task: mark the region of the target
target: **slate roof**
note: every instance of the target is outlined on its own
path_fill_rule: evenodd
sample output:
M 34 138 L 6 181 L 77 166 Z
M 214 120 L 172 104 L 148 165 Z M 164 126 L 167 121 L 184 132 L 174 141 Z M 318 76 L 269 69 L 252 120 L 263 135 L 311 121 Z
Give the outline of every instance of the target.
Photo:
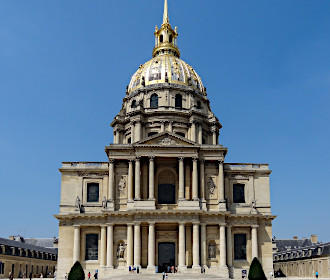
M 53 248 L 48 248 L 25 243 L 24 242 L 9 240 L 11 239 L 1 238 L 0 236 L 0 245 L 4 245 L 12 247 L 27 249 L 36 251 L 48 253 L 57 255 L 57 249 Z
M 293 249 L 303 247 L 312 246 L 313 244 L 310 239 L 306 238 L 304 239 L 297 239 L 279 240 L 275 240 L 276 248 L 277 246 L 278 251 L 285 251 L 288 249 Z
M 48 248 L 53 248 L 54 238 L 24 238 L 24 243 L 36 246 Z

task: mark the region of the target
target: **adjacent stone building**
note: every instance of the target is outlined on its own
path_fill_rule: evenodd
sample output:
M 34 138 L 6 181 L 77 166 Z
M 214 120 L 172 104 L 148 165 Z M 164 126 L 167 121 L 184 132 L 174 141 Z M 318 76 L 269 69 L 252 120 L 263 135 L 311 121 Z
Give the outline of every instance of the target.
M 288 277 L 315 277 L 315 273 L 318 272 L 321 278 L 330 278 L 330 243 L 319 243 L 316 235 L 312 235 L 310 239 L 306 238 L 300 239 L 296 238 L 285 240 L 273 240 L 274 248 L 273 260 L 274 262 L 274 269 L 275 273 L 280 270 Z
M 45 277 L 49 275 L 53 276 L 56 268 L 57 260 L 57 249 L 53 247 L 57 245 L 57 239 L 25 239 L 20 236 L 11 236 L 10 239 L 0 238 L 0 278 L 8 278 L 11 271 L 15 278 L 28 277 L 31 272 L 34 278 L 39 277 L 41 273 Z M 45 244 L 48 247 L 44 247 Z
M 206 90 L 201 79 L 193 68 L 181 59 L 177 44 L 178 30 L 170 26 L 166 0 L 161 28 L 155 27 L 155 45 L 151 60 L 140 66 L 131 79 L 126 91 L 121 110 L 111 123 L 114 133 L 114 143 L 105 147 L 108 162 L 64 162 L 60 170 L 62 176 L 60 210 L 56 217 L 59 221 L 59 250 L 58 275 L 61 279 L 75 261 L 80 261 L 86 272 L 98 269 L 101 279 L 116 273 L 127 274 L 129 266 L 139 267 L 145 273 L 161 272 L 169 266 L 177 266 L 180 273 L 201 272 L 201 267 L 205 268 L 207 273 L 241 278 L 242 269 L 248 269 L 253 257 L 258 257 L 268 275 L 273 270 L 272 245 L 272 221 L 274 217 L 271 212 L 269 177 L 271 172 L 267 164 L 249 163 L 225 163 L 227 149 L 218 141 L 222 126 L 211 110 Z

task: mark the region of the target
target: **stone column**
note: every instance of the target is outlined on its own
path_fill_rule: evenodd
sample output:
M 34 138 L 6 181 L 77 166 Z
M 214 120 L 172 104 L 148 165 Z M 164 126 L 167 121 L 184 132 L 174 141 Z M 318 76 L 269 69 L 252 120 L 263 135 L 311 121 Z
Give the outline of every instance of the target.
M 202 224 L 201 225 L 201 265 L 202 267 L 206 267 L 207 263 L 207 252 L 206 235 L 206 224 L 204 223 Z
M 252 243 L 252 260 L 254 257 L 258 258 L 258 244 L 257 233 L 258 225 L 252 225 L 251 231 Z
M 113 224 L 109 224 L 107 227 L 107 267 L 109 268 L 113 268 Z
M 199 260 L 199 245 L 200 247 L 199 240 L 199 223 L 193 223 L 193 264 L 192 268 L 195 269 L 200 269 Z
M 188 162 L 186 162 L 185 167 L 185 198 L 186 200 L 190 200 L 191 194 L 191 172 L 190 163 Z
M 212 143 L 213 145 L 217 145 L 217 140 L 216 127 L 212 127 Z
M 228 267 L 232 267 L 233 263 L 232 252 L 232 236 L 231 225 L 227 225 L 227 263 Z
M 198 143 L 201 144 L 202 144 L 202 123 L 199 123 L 198 126 Z
M 185 257 L 185 225 L 182 221 L 182 223 L 179 223 L 179 250 L 178 255 L 179 253 L 178 266 L 179 270 L 182 270 L 186 268 Z
M 198 200 L 198 171 L 197 164 L 198 160 L 197 158 L 193 158 L 193 165 L 192 184 L 192 199 L 194 200 Z
M 149 160 L 149 200 L 153 200 L 155 199 L 154 192 L 155 188 L 154 187 L 154 157 L 150 157 Z
M 135 141 L 133 142 L 137 142 L 141 140 L 141 121 L 137 121 L 135 125 Z
M 106 264 L 106 226 L 101 225 L 103 226 L 101 226 L 100 249 L 100 263 L 101 267 L 104 267 Z
M 225 232 L 226 228 L 224 224 L 222 224 L 219 226 L 220 240 L 220 268 L 225 268 L 227 267 L 226 262 L 226 241 Z
M 223 164 L 223 160 L 219 160 L 218 163 L 219 167 L 218 178 L 218 191 L 219 207 L 222 209 L 226 209 L 225 198 L 224 193 L 225 195 L 224 184 L 224 173 Z
M 129 202 L 133 201 L 133 161 L 131 160 L 129 160 L 128 171 L 128 200 Z
M 79 225 L 75 225 L 74 228 L 74 234 L 73 251 L 73 263 L 77 262 L 75 261 L 80 261 L 80 227 Z
M 134 143 L 135 141 L 135 122 L 132 122 L 131 127 L 131 143 Z
M 194 142 L 196 142 L 196 123 L 193 121 L 191 125 L 191 140 Z
M 173 132 L 173 123 L 174 122 L 170 121 L 168 127 L 169 132 Z
M 135 200 L 139 200 L 141 199 L 141 195 L 140 180 L 140 158 L 136 158 L 135 163 Z
M 179 160 L 179 187 L 178 196 L 179 200 L 184 200 L 184 158 L 180 157 Z
M 155 269 L 155 223 L 151 222 L 150 224 L 149 222 L 149 227 L 148 246 L 148 265 L 147 269 L 154 271 Z
M 134 266 L 141 266 L 141 228 L 140 223 L 135 223 L 134 228 Z
M 127 266 L 132 266 L 133 264 L 133 224 L 127 224 Z
M 109 199 L 110 201 L 114 201 L 114 171 L 115 173 L 114 166 L 114 159 L 109 159 Z
M 202 201 L 206 200 L 205 199 L 205 169 L 204 160 L 200 160 L 200 192 Z
M 118 144 L 118 138 L 119 134 L 118 131 L 114 131 L 114 144 Z
M 165 130 L 165 122 L 163 121 L 161 121 L 161 132 L 164 132 Z

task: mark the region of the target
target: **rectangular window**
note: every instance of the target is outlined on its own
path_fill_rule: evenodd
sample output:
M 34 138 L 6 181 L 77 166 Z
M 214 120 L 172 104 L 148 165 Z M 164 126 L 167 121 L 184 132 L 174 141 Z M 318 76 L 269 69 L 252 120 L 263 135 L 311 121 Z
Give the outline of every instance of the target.
M 98 202 L 99 200 L 99 184 L 97 183 L 87 183 L 87 202 Z
M 234 259 L 237 260 L 246 260 L 246 234 L 234 234 Z
M 86 252 L 85 256 L 85 260 L 98 260 L 98 234 L 86 234 L 86 248 L 85 252 Z
M 0 274 L 4 274 L 4 263 L 0 262 Z
M 233 187 L 233 202 L 236 203 L 245 203 L 245 192 L 244 194 L 245 185 L 243 184 L 234 184 Z

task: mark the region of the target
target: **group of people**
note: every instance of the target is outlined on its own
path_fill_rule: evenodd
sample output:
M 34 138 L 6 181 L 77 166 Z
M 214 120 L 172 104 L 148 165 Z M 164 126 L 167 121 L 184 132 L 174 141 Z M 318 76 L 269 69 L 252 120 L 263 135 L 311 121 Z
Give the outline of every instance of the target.
M 26 279 L 26 277 L 25 273 L 23 273 L 18 275 L 18 278 Z M 14 278 L 14 274 L 11 272 L 9 272 L 9 280 L 13 280 Z M 32 278 L 36 278 L 38 277 L 33 277 L 33 275 L 31 271 L 28 276 L 29 280 L 32 280 Z M 38 278 L 42 279 L 44 277 L 43 274 L 44 273 L 40 273 L 39 277 Z M 50 271 L 47 276 L 46 274 L 46 277 L 50 278 L 52 276 Z M 56 271 L 54 274 L 54 279 L 56 280 Z
M 136 272 L 138 275 L 140 272 L 140 267 L 138 266 L 129 266 L 129 268 L 128 268 L 130 273 L 132 273 Z

